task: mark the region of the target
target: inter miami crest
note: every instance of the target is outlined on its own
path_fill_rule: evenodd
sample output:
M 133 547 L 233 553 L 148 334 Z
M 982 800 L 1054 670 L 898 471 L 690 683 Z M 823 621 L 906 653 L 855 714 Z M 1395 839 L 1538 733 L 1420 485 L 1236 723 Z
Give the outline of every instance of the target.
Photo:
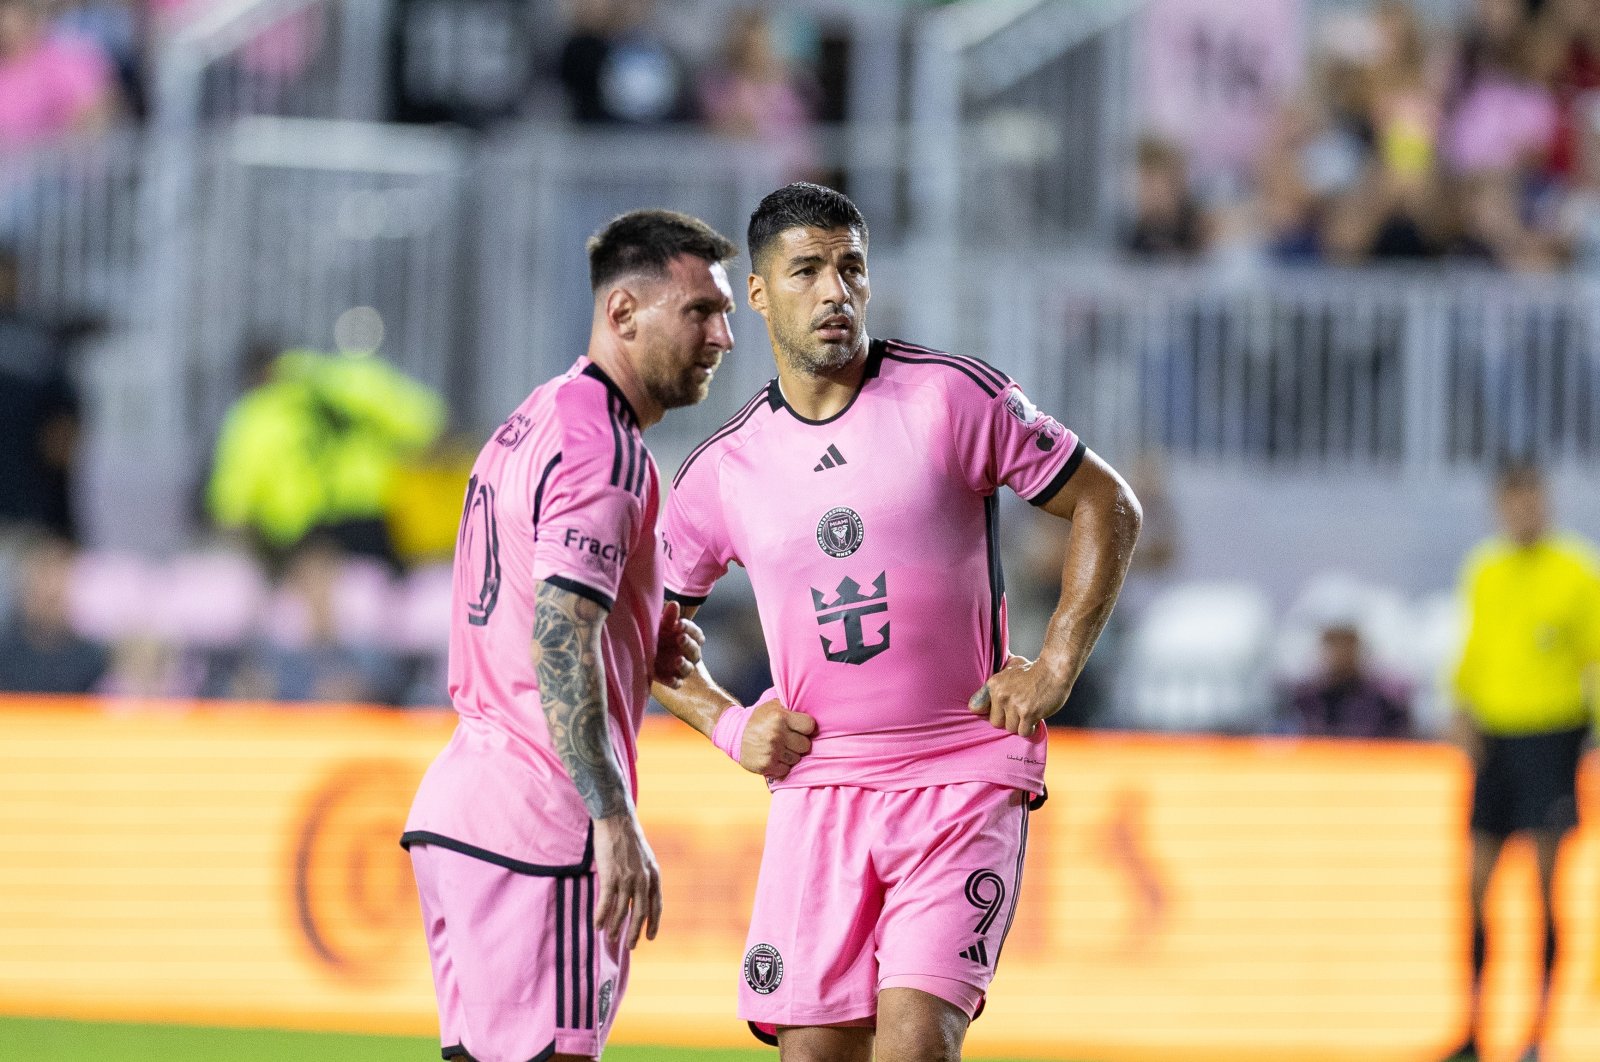
M 744 959 L 744 975 L 747 985 L 755 992 L 762 995 L 769 995 L 780 986 L 783 975 L 783 961 L 777 950 L 769 944 L 759 943 L 750 948 Z
M 825 553 L 837 559 L 851 556 L 861 546 L 864 535 L 864 527 L 861 517 L 852 508 L 841 506 L 829 510 L 819 522 L 816 533 L 819 546 Z
M 609 1016 L 612 1004 L 614 992 L 614 980 L 608 979 L 600 986 L 598 998 L 598 1024 L 603 1026 Z

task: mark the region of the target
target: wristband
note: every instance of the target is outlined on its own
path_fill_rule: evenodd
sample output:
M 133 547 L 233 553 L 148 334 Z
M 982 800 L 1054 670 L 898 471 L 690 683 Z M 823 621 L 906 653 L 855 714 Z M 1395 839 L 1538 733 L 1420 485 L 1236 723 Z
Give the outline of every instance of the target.
M 713 729 L 711 739 L 714 745 L 736 762 L 739 762 L 744 733 L 755 707 L 746 707 L 735 704 L 724 709 Z

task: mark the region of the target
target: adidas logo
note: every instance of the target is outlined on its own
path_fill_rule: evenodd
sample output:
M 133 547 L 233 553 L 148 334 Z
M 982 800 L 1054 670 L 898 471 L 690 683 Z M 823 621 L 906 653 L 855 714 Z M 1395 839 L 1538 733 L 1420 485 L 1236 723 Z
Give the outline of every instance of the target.
M 984 940 L 979 939 L 975 944 L 960 953 L 960 957 L 977 963 L 984 966 L 989 966 L 989 961 Z
M 845 458 L 835 445 L 830 444 L 820 461 L 813 469 L 818 472 L 836 467 L 847 463 Z

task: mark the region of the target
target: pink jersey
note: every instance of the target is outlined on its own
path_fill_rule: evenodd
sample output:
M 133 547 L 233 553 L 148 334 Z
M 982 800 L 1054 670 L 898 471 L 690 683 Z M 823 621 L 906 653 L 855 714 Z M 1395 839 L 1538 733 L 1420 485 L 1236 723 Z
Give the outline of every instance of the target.
M 582 358 L 567 373 L 537 388 L 484 446 L 469 481 L 455 557 L 448 688 L 460 721 L 450 743 L 430 767 L 412 807 L 405 840 L 454 847 L 513 867 L 568 867 L 587 860 L 588 813 L 549 739 L 532 656 L 536 583 L 550 583 L 600 603 L 611 611 L 601 636 L 610 732 L 615 753 L 632 780 L 637 734 L 647 701 L 662 601 L 662 586 L 657 554 L 658 473 L 626 397 L 598 367 Z
M 983 781 L 1039 792 L 1047 745 L 1042 728 L 1031 738 L 1008 734 L 968 711 L 967 701 L 1003 663 L 1008 652 L 995 490 L 1003 484 L 1038 505 L 1054 495 L 1082 462 L 1082 445 L 1074 434 L 1036 409 L 1009 377 L 980 361 L 893 341 L 872 342 L 861 389 L 845 410 L 823 422 L 806 421 L 787 407 L 776 379 L 688 457 L 674 482 L 664 529 L 667 593 L 691 605 L 702 601 L 731 562 L 745 566 L 753 584 L 778 694 L 786 706 L 816 716 L 818 727 L 813 750 L 777 787 L 845 785 L 893 789 Z

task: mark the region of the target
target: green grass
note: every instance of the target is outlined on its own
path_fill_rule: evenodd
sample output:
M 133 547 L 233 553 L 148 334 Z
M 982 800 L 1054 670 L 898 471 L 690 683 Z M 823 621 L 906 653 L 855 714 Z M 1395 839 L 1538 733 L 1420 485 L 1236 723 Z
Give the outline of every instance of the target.
M 0 1018 L 0 1044 L 5 1044 L 4 1057 L 35 1062 L 405 1062 L 439 1059 L 437 1038 L 384 1037 L 275 1031 L 78 1022 L 36 1019 Z M 769 1049 L 735 1050 L 687 1049 L 617 1045 L 607 1048 L 604 1062 L 777 1062 L 777 1052 Z

